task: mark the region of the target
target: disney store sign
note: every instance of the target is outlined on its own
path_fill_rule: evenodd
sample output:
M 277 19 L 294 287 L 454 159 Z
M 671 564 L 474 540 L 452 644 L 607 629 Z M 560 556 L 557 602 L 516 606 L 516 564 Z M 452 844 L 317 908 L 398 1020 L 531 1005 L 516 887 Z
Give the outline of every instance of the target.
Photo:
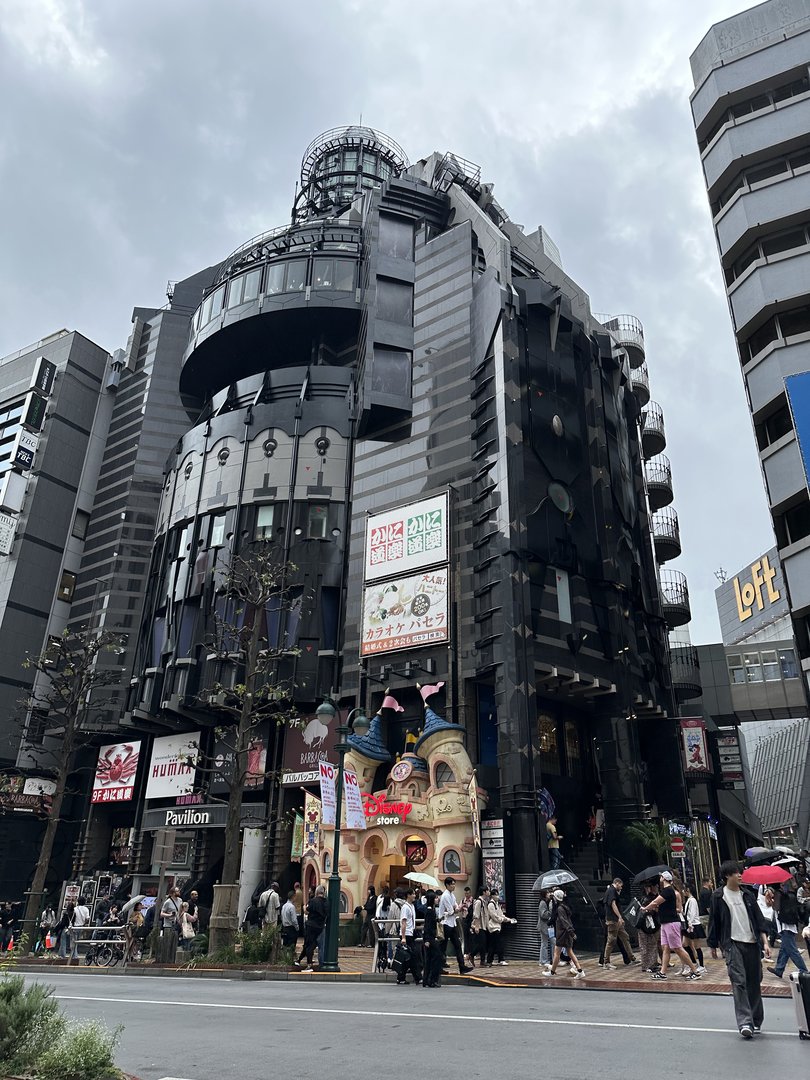
M 375 824 L 379 825 L 398 824 L 404 824 L 413 808 L 410 802 L 388 802 L 385 795 L 377 796 L 369 794 L 363 794 L 363 807 L 366 818 L 376 818 Z

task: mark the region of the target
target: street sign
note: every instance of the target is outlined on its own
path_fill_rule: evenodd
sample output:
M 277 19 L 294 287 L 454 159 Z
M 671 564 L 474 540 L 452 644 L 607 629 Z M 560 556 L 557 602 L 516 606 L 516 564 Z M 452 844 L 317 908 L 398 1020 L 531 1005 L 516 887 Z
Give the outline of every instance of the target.
M 684 853 L 685 845 L 683 837 L 679 836 L 673 836 L 671 839 L 671 849 L 673 854 L 679 856 Z

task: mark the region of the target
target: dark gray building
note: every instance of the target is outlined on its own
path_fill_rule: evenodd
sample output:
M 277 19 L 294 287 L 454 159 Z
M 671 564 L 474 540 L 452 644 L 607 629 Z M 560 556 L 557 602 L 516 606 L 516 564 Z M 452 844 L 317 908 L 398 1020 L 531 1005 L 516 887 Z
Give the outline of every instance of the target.
M 177 383 L 188 416 L 165 473 L 127 723 L 141 731 L 189 733 L 215 755 L 215 729 L 223 720 L 212 685 L 231 686 L 241 678 L 240 660 L 205 647 L 228 603 L 216 586 L 232 555 L 264 544 L 299 566 L 301 594 L 313 597 L 281 625 L 277 610 L 265 611 L 267 638 L 298 647 L 289 664 L 297 709 L 307 717 L 325 697 L 377 710 L 387 686 L 403 705 L 375 730 L 381 762 L 406 751 L 425 719 L 416 680 L 444 685 L 432 704 L 461 729 L 491 809 L 506 823 L 504 883 L 521 894 L 545 857 L 538 791 L 553 796 L 571 849 L 586 841 L 589 809 L 603 803 L 613 853 L 624 851 L 624 824 L 642 818 L 653 802 L 661 813 L 688 813 L 676 717 L 677 700 L 700 692 L 696 657 L 688 657 L 688 687 L 672 688 L 668 630 L 688 621 L 688 589 L 676 574 L 663 603 L 657 565 L 679 553 L 681 544 L 672 491 L 662 410 L 649 402 L 643 330 L 632 316 L 593 317 L 586 293 L 561 270 L 559 253 L 541 229 L 529 236 L 509 220 L 475 166 L 452 154 L 434 154 L 411 165 L 395 142 L 367 128 L 349 126 L 320 135 L 305 152 L 292 223 L 253 239 L 220 263 L 186 323 L 188 338 Z M 267 785 L 251 799 L 269 809 L 270 866 L 284 871 L 290 859 L 280 822 L 302 803 L 298 786 Z M 216 881 L 222 833 L 189 827 L 191 877 Z M 282 764 L 297 736 L 273 730 L 264 737 L 267 761 Z M 149 802 L 147 822 L 177 817 L 163 787 Z M 455 783 L 451 761 L 432 781 L 438 806 Z M 382 764 L 372 788 L 396 794 L 399 783 Z M 459 875 L 474 881 L 478 859 L 470 839 Z M 383 845 L 386 857 L 408 838 L 392 826 Z M 198 776 L 189 799 L 210 800 L 208 781 Z M 214 810 L 188 814 L 187 826 L 215 820 Z M 364 881 L 347 886 L 346 905 L 366 890 Z M 414 823 L 429 850 L 437 838 Z M 374 881 L 375 855 L 364 872 Z M 149 870 L 147 846 L 139 868 Z
M 112 396 L 105 391 L 110 357 L 107 352 L 80 334 L 63 330 L 0 360 L 0 805 L 0 878 L 4 898 L 18 899 L 27 885 L 42 826 L 29 797 L 48 776 L 52 761 L 48 754 L 48 717 L 39 712 L 28 714 L 23 704 L 34 686 L 34 673 L 22 667 L 27 656 L 41 656 L 51 635 L 59 635 L 68 623 L 94 498 L 103 442 L 112 406 Z M 69 873 L 75 828 L 63 830 L 53 866 L 53 884 Z M 81 818 L 80 807 L 67 805 L 65 817 Z

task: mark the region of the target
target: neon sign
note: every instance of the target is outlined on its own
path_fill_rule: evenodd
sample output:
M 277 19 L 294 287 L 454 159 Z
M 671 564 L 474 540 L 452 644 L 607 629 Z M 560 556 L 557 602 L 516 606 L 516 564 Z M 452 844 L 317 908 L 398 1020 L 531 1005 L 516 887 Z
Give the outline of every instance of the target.
M 412 810 L 412 804 L 408 802 L 388 803 L 385 795 L 377 796 L 369 794 L 363 794 L 363 807 L 366 818 L 377 817 L 377 824 L 403 824 Z

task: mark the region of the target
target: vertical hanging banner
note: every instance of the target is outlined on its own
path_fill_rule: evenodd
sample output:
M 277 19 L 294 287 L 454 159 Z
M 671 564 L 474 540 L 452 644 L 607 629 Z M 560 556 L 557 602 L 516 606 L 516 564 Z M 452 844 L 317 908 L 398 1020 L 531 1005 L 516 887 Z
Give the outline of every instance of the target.
M 304 810 L 304 832 L 302 858 L 311 857 L 318 857 L 320 852 L 321 836 L 320 828 L 321 822 L 321 801 L 315 796 L 306 792 Z
M 346 814 L 346 828 L 353 830 L 364 830 L 366 826 L 366 819 L 357 776 L 353 770 L 346 768 L 344 772 L 344 783 Z
M 470 803 L 473 838 L 476 847 L 481 848 L 480 810 L 478 801 L 477 790 L 477 779 L 474 771 L 468 786 L 468 795 Z
M 303 856 L 304 840 L 304 819 L 302 815 L 296 811 L 294 817 L 292 832 L 291 853 L 290 857 L 292 862 L 300 862 Z
M 337 773 L 337 768 L 328 762 L 323 761 L 319 762 L 319 773 L 322 809 L 321 820 L 323 825 L 335 826 L 336 820 L 336 795 L 335 780 Z
M 684 757 L 685 770 L 687 775 L 704 774 L 712 773 L 712 769 L 709 760 L 705 728 L 705 724 L 702 718 L 681 719 L 680 723 Z

